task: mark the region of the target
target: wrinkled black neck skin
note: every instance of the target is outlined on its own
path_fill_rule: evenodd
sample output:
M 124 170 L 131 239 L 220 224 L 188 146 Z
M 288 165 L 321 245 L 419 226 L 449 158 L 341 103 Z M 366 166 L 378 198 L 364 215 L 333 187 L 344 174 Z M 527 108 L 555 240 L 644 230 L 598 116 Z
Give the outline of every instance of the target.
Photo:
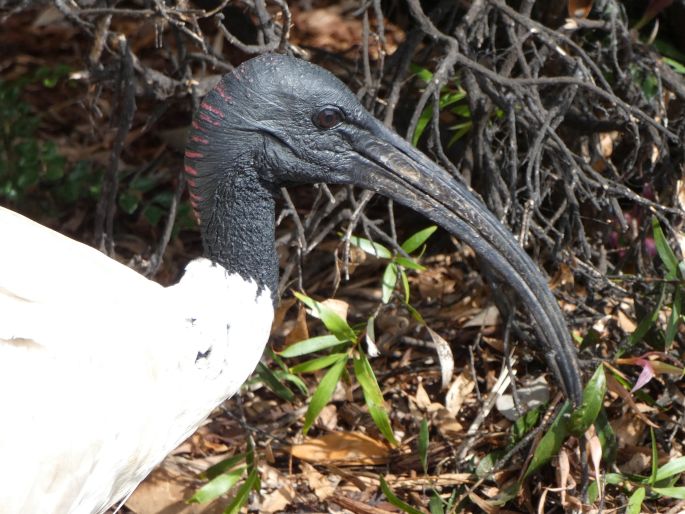
M 237 273 L 246 280 L 253 279 L 257 284 L 260 293 L 267 287 L 275 305 L 277 298 L 279 271 L 277 254 L 275 248 L 275 201 L 276 189 L 271 185 L 261 180 L 258 171 L 253 167 L 235 162 L 232 171 L 223 175 L 216 185 L 212 208 L 207 210 L 212 214 L 203 220 L 202 233 L 205 256 L 214 262 L 221 265 L 230 273 Z

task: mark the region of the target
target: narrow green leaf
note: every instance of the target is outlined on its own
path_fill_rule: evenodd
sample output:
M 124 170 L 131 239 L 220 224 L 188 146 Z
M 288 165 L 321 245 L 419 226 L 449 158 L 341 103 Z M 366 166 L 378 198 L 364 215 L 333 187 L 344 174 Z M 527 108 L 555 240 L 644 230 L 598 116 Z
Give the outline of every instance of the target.
M 672 308 L 664 337 L 664 346 L 665 350 L 669 350 L 681 321 L 682 309 L 682 291 L 680 287 L 676 285 L 674 294 Z
M 677 73 L 685 75 L 685 65 L 673 59 L 666 57 L 662 57 L 663 61 L 673 68 L 673 70 Z
M 311 309 L 311 313 L 322 321 L 328 330 L 342 342 L 347 341 L 353 341 L 357 338 L 354 331 L 344 319 L 331 309 L 307 296 L 294 291 L 294 295 L 303 303 Z
M 291 372 L 300 374 L 303 373 L 310 373 L 330 366 L 348 354 L 345 353 L 334 353 L 332 354 L 317 358 L 298 364 L 290 368 Z
M 412 306 L 408 303 L 405 303 L 405 306 L 412 316 L 418 323 L 422 325 L 426 325 L 425 321 L 420 313 Z
M 192 497 L 187 500 L 186 503 L 207 503 L 223 495 L 233 488 L 243 475 L 245 471 L 246 467 L 242 467 L 235 470 L 219 475 L 215 477 L 195 492 Z
M 526 412 L 518 418 L 516 420 L 511 428 L 511 444 L 515 444 L 522 440 L 524 436 L 530 432 L 537 424 L 542 414 L 544 405 L 540 405 L 536 406 Z
M 685 456 L 669 461 L 657 470 L 656 477 L 656 482 L 659 482 L 663 480 L 678 474 L 685 472 Z
M 424 110 L 420 116 L 418 121 L 416 127 L 414 134 L 412 138 L 412 145 L 416 146 L 431 119 L 433 115 L 433 111 L 432 106 L 428 105 Z
M 563 406 L 548 430 L 538 444 L 524 477 L 527 478 L 537 471 L 557 454 L 563 443 L 570 434 L 570 419 L 569 414 L 571 410 L 568 400 Z
M 424 514 L 423 512 L 409 505 L 398 498 L 393 492 L 385 480 L 381 475 L 380 480 L 381 489 L 383 493 L 386 497 L 389 503 L 400 509 L 408 514 Z
M 282 357 L 289 358 L 304 355 L 312 353 L 341 344 L 341 340 L 334 335 L 325 335 L 307 339 L 293 344 L 289 346 L 282 351 L 277 353 Z
M 429 70 L 416 64 L 412 63 L 410 66 L 411 72 L 417 76 L 421 80 L 427 83 L 430 82 L 434 74 Z
M 305 436 L 320 413 L 330 400 L 347 362 L 347 355 L 343 354 L 339 359 L 326 373 L 319 384 L 310 401 L 305 417 L 303 431 Z
M 224 514 L 238 514 L 243 505 L 248 501 L 250 491 L 258 484 L 259 478 L 257 469 L 255 468 L 250 473 L 236 494 L 234 498 L 224 511 Z
M 419 455 L 424 473 L 424 474 L 428 474 L 428 456 L 429 434 L 428 423 L 425 418 L 421 421 L 418 441 L 418 445 Z
M 668 271 L 667 279 L 675 279 L 677 276 L 678 264 L 678 260 L 670 246 L 655 215 L 652 219 L 652 227 L 657 251 L 661 260 Z
M 646 490 L 642 487 L 638 487 L 632 494 L 629 499 L 628 504 L 626 508 L 626 514 L 640 514 L 643 501 L 646 494 Z
M 603 365 L 600 364 L 590 380 L 585 387 L 583 393 L 583 400 L 581 404 L 573 413 L 571 417 L 571 431 L 574 435 L 581 436 L 593 424 L 599 413 L 602 406 L 607 387 L 606 382 L 606 378 Z
M 612 427 L 610 424 L 604 408 L 602 408 L 596 419 L 594 424 L 596 433 L 600 441 L 602 448 L 602 458 L 607 465 L 610 466 L 615 462 L 618 446 L 617 439 Z
M 654 429 L 650 426 L 651 444 L 652 455 L 651 462 L 651 470 L 649 482 L 650 486 L 655 484 L 657 475 L 658 467 L 658 448 L 654 431 Z
M 431 496 L 429 502 L 429 509 L 431 514 L 444 514 L 444 508 L 442 499 L 434 492 Z
M 280 372 L 276 374 L 279 379 L 290 382 L 295 385 L 304 396 L 307 396 L 309 391 L 307 385 L 303 382 L 301 378 L 291 373 L 285 372 Z
M 395 263 L 405 268 L 410 269 L 417 271 L 425 271 L 426 268 L 413 260 L 402 256 L 396 256 L 393 260 Z
M 400 274 L 402 286 L 404 293 L 404 301 L 408 304 L 410 300 L 410 288 L 407 275 L 405 271 L 404 270 L 400 270 Z
M 401 245 L 402 249 L 409 254 L 413 252 L 423 245 L 432 234 L 437 230 L 437 226 L 433 225 L 419 231 L 415 233 L 405 240 Z
M 386 267 L 383 275 L 382 282 L 382 303 L 388 303 L 396 286 L 398 275 L 397 276 L 398 269 L 396 263 L 390 262 Z
M 653 487 L 651 490 L 654 492 L 663 496 L 674 498 L 682 500 L 685 500 L 685 487 L 679 487 Z
M 257 374 L 267 388 L 269 389 L 282 399 L 289 402 L 294 401 L 295 397 L 294 393 L 278 379 L 268 367 L 261 362 L 259 362 L 256 370 Z
M 243 453 L 239 453 L 212 466 L 207 469 L 201 476 L 207 479 L 212 479 L 228 471 L 234 467 L 239 463 L 245 460 L 247 454 Z
M 389 249 L 382 245 L 378 243 L 371 241 L 367 239 L 356 236 L 350 236 L 350 243 L 355 246 L 361 249 L 367 253 L 374 256 L 378 258 L 383 258 L 388 259 L 392 258 L 392 253 Z
M 598 499 L 599 495 L 598 481 L 594 481 L 589 484 L 587 491 L 587 504 L 593 504 Z
M 380 431 L 386 439 L 394 446 L 399 445 L 394 435 L 381 391 L 374 373 L 365 354 L 361 353 L 359 357 L 353 360 L 355 375 L 361 386 L 362 390 L 369 413 Z

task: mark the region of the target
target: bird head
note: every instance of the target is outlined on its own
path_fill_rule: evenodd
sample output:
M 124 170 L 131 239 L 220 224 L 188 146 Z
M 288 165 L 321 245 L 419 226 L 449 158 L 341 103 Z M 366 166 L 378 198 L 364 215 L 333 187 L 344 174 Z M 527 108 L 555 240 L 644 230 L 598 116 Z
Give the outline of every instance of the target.
M 352 184 L 380 193 L 419 212 L 470 245 L 501 279 L 512 287 L 530 313 L 550 367 L 570 399 L 576 404 L 581 402 L 582 386 L 575 351 L 562 314 L 540 271 L 511 234 L 465 186 L 365 110 L 354 94 L 338 79 L 328 71 L 302 60 L 282 55 L 266 54 L 246 62 L 222 78 L 218 85 L 204 98 L 194 119 L 186 153 L 186 169 L 191 197 L 201 222 L 211 216 L 218 186 L 228 176 L 248 170 L 255 172 L 262 187 L 275 192 L 280 185 L 292 183 Z

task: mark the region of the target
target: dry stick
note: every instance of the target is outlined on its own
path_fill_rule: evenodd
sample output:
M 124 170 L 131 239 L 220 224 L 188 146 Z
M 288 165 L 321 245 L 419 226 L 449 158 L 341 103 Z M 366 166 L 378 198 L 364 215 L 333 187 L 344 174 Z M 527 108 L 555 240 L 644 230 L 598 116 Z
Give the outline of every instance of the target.
M 144 275 L 149 278 L 154 277 L 160 268 L 163 261 L 163 257 L 171 237 L 175 223 L 178 211 L 178 206 L 185 187 L 185 174 L 180 167 L 177 173 L 177 184 L 171 202 L 163 233 L 156 250 L 150 259 L 150 263 Z
M 113 220 L 116 209 L 116 200 L 118 188 L 118 167 L 119 159 L 124 147 L 126 137 L 132 125 L 136 108 L 132 58 L 125 36 L 119 34 L 118 39 L 121 57 L 120 61 L 118 101 L 119 109 L 119 122 L 116 135 L 113 142 L 108 169 L 103 179 L 101 193 L 96 210 L 95 229 L 96 246 L 106 253 L 111 256 L 113 252 Z

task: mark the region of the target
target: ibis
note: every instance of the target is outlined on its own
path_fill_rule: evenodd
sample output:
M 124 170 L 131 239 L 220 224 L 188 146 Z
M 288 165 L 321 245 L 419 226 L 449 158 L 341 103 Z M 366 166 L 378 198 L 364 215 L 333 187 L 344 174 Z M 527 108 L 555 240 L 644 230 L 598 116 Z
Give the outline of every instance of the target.
M 275 199 L 282 185 L 302 183 L 350 184 L 378 192 L 426 216 L 471 246 L 502 281 L 510 285 L 530 315 L 549 367 L 568 397 L 578 405 L 582 385 L 574 347 L 562 313 L 541 272 L 512 235 L 465 186 L 366 111 L 353 93 L 330 72 L 295 57 L 267 54 L 247 61 L 223 78 L 203 100 L 193 120 L 184 157 L 191 202 L 199 219 L 204 256 L 190 262 L 178 284 L 165 288 L 99 252 L 6 209 L 0 208 L 0 506 L 2 514 L 94 514 L 125 500 L 152 469 L 203 422 L 215 407 L 237 392 L 257 364 L 269 336 L 277 290 L 278 262 L 275 246 Z

